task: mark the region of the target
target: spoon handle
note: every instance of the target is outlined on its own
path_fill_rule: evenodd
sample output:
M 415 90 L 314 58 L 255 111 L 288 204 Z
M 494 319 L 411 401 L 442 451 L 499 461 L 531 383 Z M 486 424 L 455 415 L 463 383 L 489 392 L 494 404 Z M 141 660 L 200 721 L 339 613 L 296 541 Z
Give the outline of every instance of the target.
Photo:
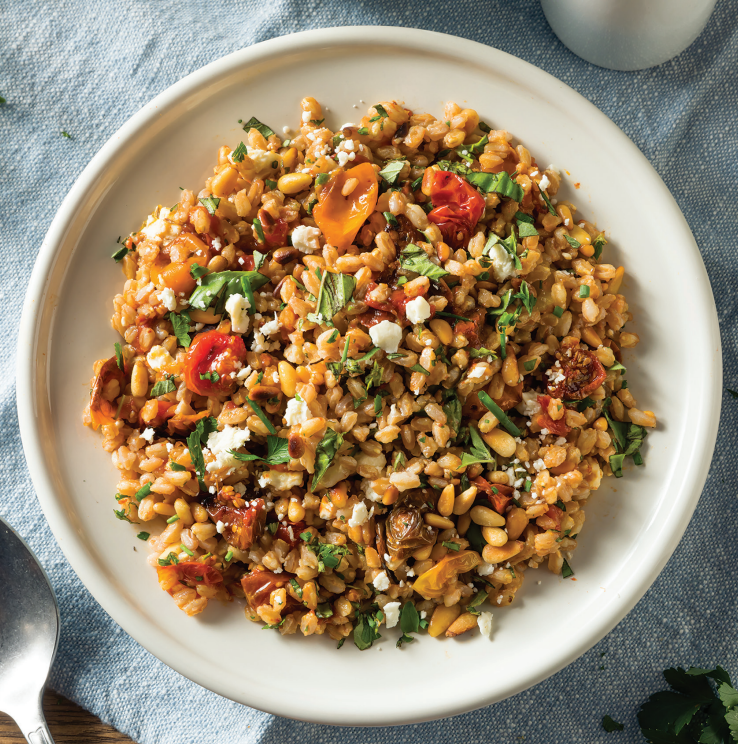
M 40 695 L 36 705 L 29 705 L 16 715 L 13 716 L 22 733 L 29 744 L 54 744 L 54 741 L 50 733 L 42 709 Z

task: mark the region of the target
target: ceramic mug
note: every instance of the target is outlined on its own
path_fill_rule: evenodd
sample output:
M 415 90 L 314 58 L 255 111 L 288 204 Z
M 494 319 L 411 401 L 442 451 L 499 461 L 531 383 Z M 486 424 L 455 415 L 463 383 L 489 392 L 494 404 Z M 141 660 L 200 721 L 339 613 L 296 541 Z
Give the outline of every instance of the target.
M 541 0 L 542 8 L 551 27 L 562 42 L 574 53 L 595 65 L 618 70 L 638 70 L 661 64 L 683 51 L 697 38 L 704 28 L 717 0 Z

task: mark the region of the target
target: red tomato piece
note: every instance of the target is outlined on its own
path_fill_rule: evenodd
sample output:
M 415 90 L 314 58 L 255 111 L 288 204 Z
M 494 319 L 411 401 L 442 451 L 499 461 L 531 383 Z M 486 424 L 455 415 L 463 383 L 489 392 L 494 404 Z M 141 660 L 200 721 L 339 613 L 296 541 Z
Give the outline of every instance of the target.
M 279 574 L 268 571 L 255 569 L 242 577 L 241 584 L 250 608 L 255 611 L 258 607 L 269 603 L 271 592 L 287 585 L 295 576 L 284 572 Z M 286 614 L 303 606 L 288 593 L 283 614 Z
M 454 325 L 454 332 L 465 336 L 469 342 L 470 347 L 479 347 L 479 334 L 484 325 L 485 317 L 485 310 L 478 309 L 469 314 L 469 321 L 461 321 L 457 320 Z
M 177 403 L 171 403 L 167 401 L 155 400 L 156 407 L 154 416 L 147 415 L 147 419 L 143 419 L 144 408 L 139 413 L 138 418 L 139 426 L 149 426 L 153 428 L 158 428 L 166 421 L 174 416 L 177 405 Z
M 246 356 L 246 350 L 242 339 L 238 336 L 224 334 L 214 330 L 197 334 L 188 350 L 184 367 L 184 377 L 186 385 L 192 392 L 204 396 L 229 394 L 237 383 L 229 375 L 240 367 Z
M 470 481 L 473 485 L 477 486 L 478 490 L 484 492 L 490 502 L 493 509 L 499 514 L 504 515 L 506 509 L 513 497 L 514 488 L 508 485 L 496 484 L 490 484 L 487 480 L 479 476 Z
M 472 231 L 485 212 L 485 199 L 466 180 L 455 174 L 445 171 L 431 171 L 430 194 L 434 208 L 428 215 L 428 219 L 439 227 L 445 241 L 454 248 L 465 246 L 468 242 Z
M 301 543 L 300 534 L 306 530 L 307 526 L 304 521 L 298 521 L 300 522 L 279 523 L 275 535 L 275 539 L 280 539 L 287 543 L 292 548 Z
M 215 586 L 223 582 L 223 578 L 220 572 L 210 565 L 195 561 L 191 561 L 167 566 L 157 566 L 157 573 L 160 586 L 171 594 L 178 583 L 182 584 L 195 589 L 198 585 Z
M 541 413 L 537 417 L 536 421 L 541 428 L 559 436 L 567 436 L 572 429 L 565 423 L 565 419 L 553 420 L 547 412 L 548 406 L 552 398 L 547 395 L 540 395 L 536 398 L 542 409 Z
M 203 503 L 209 515 L 214 522 L 222 522 L 224 526 L 222 534 L 224 539 L 231 545 L 243 551 L 248 550 L 259 536 L 263 533 L 266 520 L 266 508 L 264 500 L 260 498 L 253 501 L 248 507 L 242 507 L 238 508 L 213 499 Z
M 96 430 L 103 424 L 112 424 L 116 419 L 117 410 L 114 403 L 104 399 L 102 396 L 107 383 L 114 379 L 118 379 L 121 394 L 125 385 L 125 372 L 119 369 L 117 359 L 114 355 L 103 363 L 93 383 L 89 408 L 92 426 Z
M 604 382 L 606 375 L 606 370 L 593 352 L 576 347 L 567 347 L 556 352 L 557 364 L 551 368 L 555 374 L 548 384 L 547 389 L 548 394 L 554 397 L 566 400 L 582 400 L 597 389 Z M 559 379 L 563 375 L 565 379 Z
M 258 214 L 265 240 L 268 246 L 273 247 L 285 246 L 288 228 L 287 222 L 281 218 L 276 219 L 268 212 L 264 209 L 260 209 Z
M 564 514 L 562 510 L 554 505 L 552 505 L 547 511 L 545 516 L 552 520 L 556 526 L 552 528 L 560 532 L 561 528 L 561 520 Z

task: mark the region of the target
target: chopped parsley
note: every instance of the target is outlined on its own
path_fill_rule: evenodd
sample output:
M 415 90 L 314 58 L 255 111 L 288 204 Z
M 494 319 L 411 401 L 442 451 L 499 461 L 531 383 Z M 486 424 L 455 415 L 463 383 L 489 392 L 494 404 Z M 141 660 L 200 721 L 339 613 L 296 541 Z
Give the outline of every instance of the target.
M 176 391 L 176 387 L 170 374 L 164 379 L 157 381 L 151 391 L 151 397 L 157 397 Z
M 572 249 L 577 249 L 581 247 L 581 243 L 576 240 L 570 236 L 568 235 L 564 235 L 565 239 Z
M 480 347 L 479 349 L 473 348 L 466 348 L 470 358 L 487 358 L 491 357 L 496 360 L 497 356 L 496 353 L 492 350 L 485 347 Z
M 241 453 L 231 450 L 229 452 L 234 458 L 240 461 L 250 461 L 259 460 L 271 465 L 284 464 L 289 463 L 291 459 L 288 452 L 288 447 L 289 443 L 287 439 L 273 435 L 267 435 L 267 457 L 262 457 L 249 453 Z
M 306 543 L 308 548 L 315 554 L 318 559 L 318 568 L 321 573 L 328 569 L 334 569 L 338 567 L 343 557 L 351 554 L 351 549 L 344 545 L 337 545 L 329 543 L 320 543 L 318 537 L 307 531 L 300 534 L 300 538 Z
M 460 550 L 460 544 L 455 542 L 447 541 L 442 541 L 441 545 L 452 551 L 457 552 Z
M 150 533 L 142 531 L 137 534 L 136 537 L 141 540 L 145 541 L 149 539 L 150 537 Z
M 374 603 L 369 610 L 364 612 L 358 611 L 356 617 L 353 633 L 353 639 L 355 644 L 360 650 L 364 650 L 372 646 L 373 642 L 382 637 L 378 631 L 379 623 L 385 618 L 383 613 Z
M 563 579 L 570 578 L 568 577 L 574 576 L 574 573 L 566 559 L 563 559 L 562 568 L 562 572 L 561 574 Z
M 387 211 L 388 212 L 383 212 L 383 216 L 384 216 L 388 224 L 394 226 L 398 226 L 399 224 L 395 216 L 391 212 Z
M 554 216 L 558 216 L 557 213 L 548 197 L 545 191 L 541 189 L 540 194 L 542 198 L 545 203 L 550 214 Z
M 158 558 L 158 565 L 163 566 L 167 566 L 176 565 L 180 562 L 174 552 L 170 552 L 164 559 Z
M 215 383 L 219 381 L 220 375 L 214 371 L 210 371 L 206 373 L 200 373 L 199 376 L 200 380 L 206 380 Z
M 272 424 L 266 416 L 260 406 L 256 401 L 252 401 L 249 397 L 246 401 L 252 409 L 272 435 L 276 435 L 277 434 L 276 430 Z
M 256 218 L 253 221 L 254 229 L 256 233 L 257 238 L 260 243 L 266 243 L 262 225 L 260 219 Z
M 494 459 L 485 444 L 476 428 L 470 426 L 469 431 L 471 442 L 469 451 L 462 454 L 462 467 L 472 464 L 483 462 L 490 462 Z
M 594 256 L 595 260 L 599 260 L 603 250 L 604 246 L 607 242 L 606 238 L 602 235 L 598 235 L 595 239 L 592 244 L 594 249 Z
M 236 148 L 231 154 L 231 159 L 235 162 L 241 163 L 247 154 L 247 148 L 243 142 L 240 142 Z

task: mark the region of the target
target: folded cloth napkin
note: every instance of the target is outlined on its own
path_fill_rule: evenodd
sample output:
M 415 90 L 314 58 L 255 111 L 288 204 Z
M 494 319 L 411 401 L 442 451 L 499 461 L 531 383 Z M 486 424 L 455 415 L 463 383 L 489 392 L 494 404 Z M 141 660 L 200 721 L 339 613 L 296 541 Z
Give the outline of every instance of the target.
M 447 32 L 497 47 L 541 67 L 581 92 L 616 122 L 636 143 L 663 177 L 690 223 L 710 275 L 722 327 L 727 387 L 738 388 L 736 309 L 738 281 L 734 201 L 738 188 L 738 14 L 733 0 L 721 0 L 703 35 L 679 57 L 656 68 L 628 74 L 597 68 L 574 56 L 553 36 L 536 1 L 470 0 L 398 3 L 393 0 L 234 1 L 226 3 L 131 0 L 127 2 L 68 0 L 56 3 L 9 0 L 0 15 L 0 43 L 4 51 L 0 79 L 0 152 L 1 298 L 0 333 L 6 341 L 0 363 L 0 452 L 7 467 L 0 512 L 26 538 L 49 573 L 61 607 L 61 639 L 50 685 L 142 744 L 248 743 L 431 742 L 578 744 L 642 741 L 635 718 L 639 703 L 664 685 L 659 672 L 670 665 L 721 663 L 738 676 L 735 636 L 738 591 L 735 480 L 738 401 L 726 394 L 718 445 L 701 502 L 682 542 L 649 592 L 613 632 L 571 666 L 530 690 L 491 707 L 443 721 L 388 729 L 338 729 L 281 719 L 232 703 L 195 685 L 160 663 L 121 630 L 92 599 L 60 552 L 36 500 L 20 444 L 15 403 L 14 358 L 20 307 L 37 249 L 65 193 L 99 147 L 140 107 L 181 77 L 230 52 L 270 37 L 310 28 L 360 24 L 400 25 Z M 606 734 L 599 724 L 604 713 L 625 724 L 624 733 Z

